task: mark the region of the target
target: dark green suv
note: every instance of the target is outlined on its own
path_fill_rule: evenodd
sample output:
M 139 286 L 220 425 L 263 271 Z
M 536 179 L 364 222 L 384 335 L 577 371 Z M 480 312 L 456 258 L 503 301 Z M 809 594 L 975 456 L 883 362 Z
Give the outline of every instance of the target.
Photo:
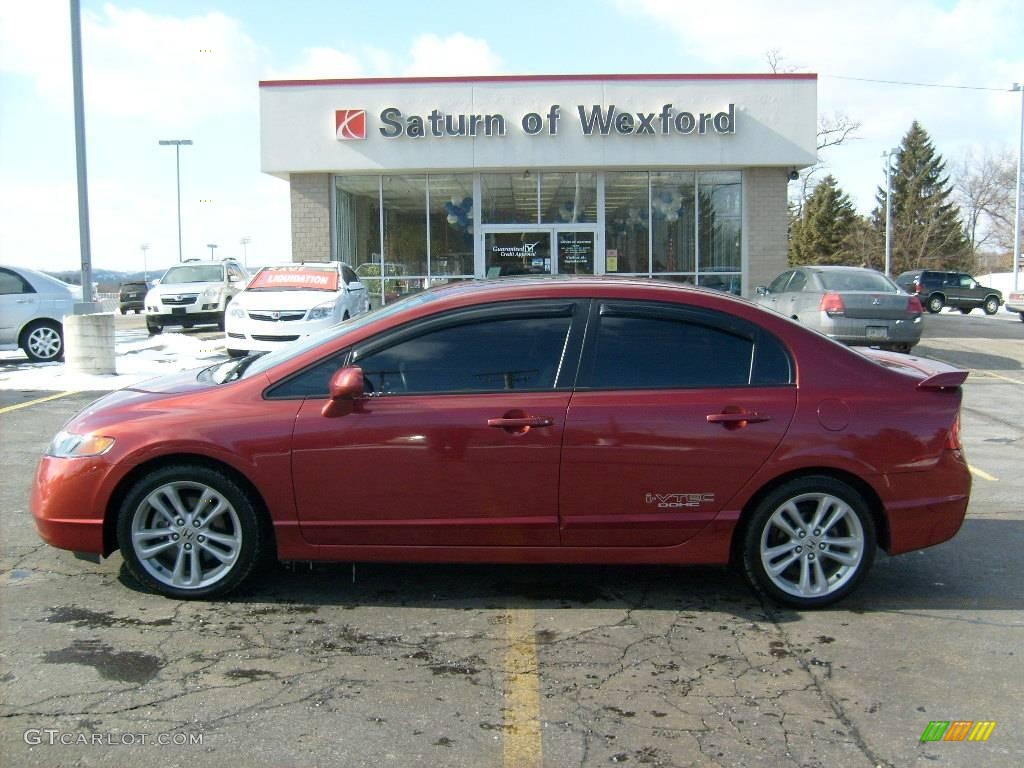
M 913 270 L 900 274 L 896 280 L 897 284 L 909 293 L 917 295 L 926 309 L 931 313 L 938 313 L 946 306 L 960 310 L 963 314 L 967 314 L 980 306 L 988 316 L 995 314 L 1003 302 L 1003 297 L 999 290 L 981 285 L 969 274 L 951 271 L 925 270 Z

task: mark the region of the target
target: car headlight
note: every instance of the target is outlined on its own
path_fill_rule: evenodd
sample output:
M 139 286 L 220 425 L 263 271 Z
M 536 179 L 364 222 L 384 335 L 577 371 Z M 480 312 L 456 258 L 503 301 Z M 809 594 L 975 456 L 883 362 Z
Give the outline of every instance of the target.
M 102 455 L 111 449 L 116 441 L 113 437 L 97 435 L 82 435 L 61 431 L 54 438 L 45 453 L 51 457 L 64 458 L 87 457 Z
M 203 294 L 203 299 L 207 301 L 219 301 L 223 289 L 220 287 L 210 287 L 205 290 Z
M 228 312 L 230 317 L 237 319 L 244 319 L 246 316 L 246 312 L 243 307 L 237 305 L 237 303 L 232 303 L 229 307 Z
M 307 320 L 318 320 L 332 317 L 336 307 L 336 302 L 333 301 L 324 303 L 315 307 L 310 310 L 307 316 Z

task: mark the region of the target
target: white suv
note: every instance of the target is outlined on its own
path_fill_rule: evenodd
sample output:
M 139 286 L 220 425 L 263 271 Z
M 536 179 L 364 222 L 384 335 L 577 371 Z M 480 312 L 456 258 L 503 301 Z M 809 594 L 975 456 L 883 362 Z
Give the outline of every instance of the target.
M 173 325 L 187 328 L 202 324 L 215 324 L 220 331 L 224 329 L 225 310 L 233 297 L 244 289 L 249 277 L 244 268 L 234 260 L 213 261 L 193 259 L 171 267 L 161 278 L 158 285 L 148 292 L 145 299 L 146 324 L 150 334 L 160 333 L 165 326 Z

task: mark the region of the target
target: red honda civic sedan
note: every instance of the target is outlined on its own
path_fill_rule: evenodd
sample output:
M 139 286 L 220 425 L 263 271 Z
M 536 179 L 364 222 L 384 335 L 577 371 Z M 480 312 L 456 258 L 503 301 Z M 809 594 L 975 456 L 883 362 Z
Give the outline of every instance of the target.
M 780 602 L 802 608 L 825 606 L 845 596 L 864 579 L 878 547 L 896 554 L 946 541 L 957 532 L 967 509 L 971 482 L 959 437 L 960 387 L 968 374 L 941 363 L 893 353 L 854 351 L 779 315 L 725 294 L 641 279 L 514 279 L 453 284 L 416 295 L 266 355 L 235 360 L 114 392 L 87 407 L 57 435 L 38 466 L 30 505 L 44 540 L 94 560 L 119 549 L 134 577 L 158 592 L 178 598 L 211 598 L 239 586 L 262 559 L 437 562 L 737 564 L 754 587 Z

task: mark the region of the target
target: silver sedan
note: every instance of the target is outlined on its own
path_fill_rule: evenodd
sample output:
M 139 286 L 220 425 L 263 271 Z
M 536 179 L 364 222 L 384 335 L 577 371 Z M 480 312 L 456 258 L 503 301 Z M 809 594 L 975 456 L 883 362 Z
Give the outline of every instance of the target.
M 888 277 L 872 269 L 840 266 L 808 266 L 791 268 L 779 275 L 766 287 L 757 287 L 755 303 L 783 314 L 838 341 L 849 345 L 874 346 L 901 352 L 909 352 L 921 338 L 923 308 L 919 299 L 904 292 Z

